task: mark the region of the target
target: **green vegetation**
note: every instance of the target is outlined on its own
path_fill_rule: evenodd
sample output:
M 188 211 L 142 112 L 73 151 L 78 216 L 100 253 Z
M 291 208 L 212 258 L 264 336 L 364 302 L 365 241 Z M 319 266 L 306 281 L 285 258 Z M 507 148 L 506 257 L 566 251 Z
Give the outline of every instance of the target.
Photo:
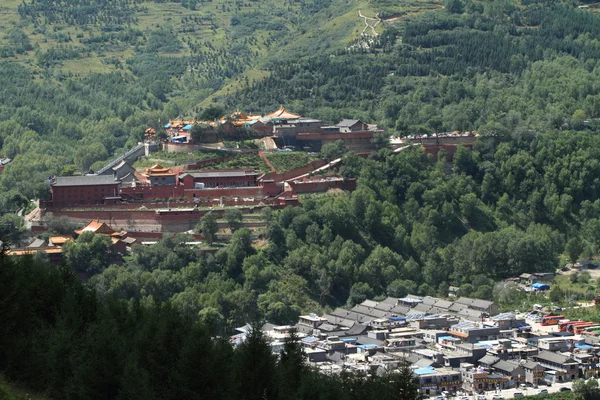
M 254 153 L 247 153 L 245 154 L 241 154 L 233 158 L 217 163 L 209 165 L 202 169 L 253 169 L 265 173 L 271 172 L 270 168 L 258 154 Z
M 157 152 L 153 153 L 148 157 L 141 157 L 132 165 L 137 168 L 146 167 L 150 167 L 155 164 L 158 163 L 164 166 L 170 166 L 190 164 L 196 161 L 222 157 L 228 154 L 226 151 L 213 150 L 215 151 L 196 151 L 188 153 L 186 152 Z
M 303 167 L 312 161 L 318 159 L 318 157 L 310 155 L 305 152 L 279 152 L 275 153 L 271 153 L 267 155 L 267 158 L 271 163 L 278 173 L 286 172 L 297 169 Z
M 447 297 L 449 285 L 460 287 L 459 295 L 491 299 L 512 307 L 515 300 L 535 303 L 540 299 L 510 287 L 497 287 L 495 282 L 524 272 L 553 271 L 559 267 L 559 256 L 571 234 L 600 216 L 600 189 L 596 189 L 600 171 L 595 168 L 600 136 L 590 131 L 481 138 L 472 151 L 459 146 L 451 169 L 442 161 L 437 162 L 416 147 L 394 154 L 384 148 L 367 160 L 349 152 L 340 173 L 358 176 L 358 190 L 347 194 L 311 196 L 302 199 L 302 206 L 269 213 L 266 229 L 267 245 L 254 249 L 248 229 L 237 229 L 230 244 L 215 254 L 196 258 L 179 255 L 176 244 L 137 249 L 126 268 L 110 268 L 91 280 L 105 291 L 125 298 L 142 298 L 148 294 L 145 288 L 152 282 L 152 297 L 172 300 L 175 305 L 195 315 L 206 307 L 213 307 L 221 316 L 226 330 L 244 323 L 256 315 L 275 323 L 292 323 L 303 312 L 318 312 L 334 307 L 388 295 L 401 297 L 409 293 Z M 597 250 L 596 235 L 583 238 L 583 248 L 592 253 Z M 588 298 L 589 284 L 582 273 L 577 279 L 583 298 Z M 190 268 L 194 270 L 194 280 L 188 281 Z M 129 290 L 123 293 L 120 288 L 125 281 Z M 160 260 L 170 260 L 164 266 Z

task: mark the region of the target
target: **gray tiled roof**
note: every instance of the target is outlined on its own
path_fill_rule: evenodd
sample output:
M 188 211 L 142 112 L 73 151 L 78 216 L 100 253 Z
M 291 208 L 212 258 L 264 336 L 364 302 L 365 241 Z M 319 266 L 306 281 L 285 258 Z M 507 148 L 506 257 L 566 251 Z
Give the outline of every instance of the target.
M 382 303 L 386 303 L 391 304 L 394 306 L 397 305 L 398 299 L 399 298 L 391 297 L 387 297 L 386 299 L 382 301 Z
M 439 301 L 440 299 L 433 297 L 429 296 L 425 296 L 423 299 L 423 304 L 432 305 L 433 305 Z
M 389 303 L 385 303 L 381 302 L 374 306 L 374 308 L 383 311 L 390 311 L 393 307 L 394 309 L 394 305 Z
M 87 175 L 84 176 L 57 177 L 52 185 L 56 187 L 69 186 L 83 186 L 104 185 L 117 184 L 121 182 L 114 179 L 113 175 Z
M 479 360 L 480 365 L 481 364 L 484 364 L 489 366 L 496 363 L 497 362 L 501 360 L 497 357 L 489 354 L 486 354 L 484 357 Z
M 391 309 L 390 310 L 391 313 L 394 313 L 400 315 L 406 315 L 410 310 L 410 308 L 405 306 L 399 305 L 397 306 L 396 306 Z
M 538 363 L 534 361 L 528 360 L 527 362 L 523 364 L 523 367 L 526 369 L 532 370 L 538 368 L 538 369 L 543 368 Z
M 567 362 L 571 362 L 575 361 L 566 356 L 557 353 L 544 350 L 537 355 L 534 356 L 535 359 L 552 362 L 555 363 L 563 364 Z
M 419 304 L 412 309 L 418 311 L 419 311 L 424 313 L 429 311 L 431 308 L 431 306 L 424 304 Z
M 506 372 L 511 373 L 516 369 L 520 366 L 516 363 L 508 361 L 501 360 L 496 363 L 493 366 L 494 369 L 500 370 Z
M 434 305 L 435 307 L 445 309 L 450 309 L 450 308 L 453 304 L 452 302 L 444 300 L 438 300 Z
M 468 305 L 471 305 L 473 300 L 473 299 L 465 297 L 460 297 L 454 302 L 456 303 Z
M 347 119 L 343 120 L 339 123 L 336 125 L 339 127 L 349 127 L 354 125 L 359 122 L 361 121 L 357 120 L 345 120 Z

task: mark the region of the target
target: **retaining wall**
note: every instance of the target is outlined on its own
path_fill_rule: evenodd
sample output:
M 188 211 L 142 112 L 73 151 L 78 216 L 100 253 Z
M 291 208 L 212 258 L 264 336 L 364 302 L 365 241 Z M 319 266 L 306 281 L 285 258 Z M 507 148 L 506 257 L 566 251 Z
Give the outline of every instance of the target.
M 324 160 L 316 160 L 309 163 L 303 167 L 290 171 L 282 173 L 269 173 L 263 176 L 262 180 L 273 180 L 277 182 L 282 182 L 308 173 L 322 167 L 328 163 Z
M 298 194 L 300 193 L 304 193 L 325 192 L 330 189 L 355 190 L 356 188 L 356 179 L 350 179 L 348 180 L 323 181 L 311 182 L 289 182 L 290 185 L 294 193 Z

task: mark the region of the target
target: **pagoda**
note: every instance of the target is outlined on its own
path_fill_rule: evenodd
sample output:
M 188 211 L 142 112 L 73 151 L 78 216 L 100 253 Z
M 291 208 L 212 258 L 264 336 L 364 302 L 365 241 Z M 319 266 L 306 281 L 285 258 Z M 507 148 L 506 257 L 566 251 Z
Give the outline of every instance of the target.
M 144 175 L 150 185 L 175 185 L 177 173 L 172 171 L 168 168 L 166 168 L 159 164 L 156 164 L 151 167 L 145 169 Z

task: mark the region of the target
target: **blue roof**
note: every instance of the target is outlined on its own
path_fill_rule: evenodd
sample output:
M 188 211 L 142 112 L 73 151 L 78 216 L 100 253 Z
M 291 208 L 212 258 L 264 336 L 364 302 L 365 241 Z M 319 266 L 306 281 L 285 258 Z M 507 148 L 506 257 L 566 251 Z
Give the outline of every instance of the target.
M 170 128 L 171 126 L 171 124 L 169 123 L 165 125 L 164 128 Z
M 550 286 L 550 285 L 543 283 L 535 282 L 537 283 L 532 284 L 531 286 L 535 288 L 549 288 Z
M 361 345 L 357 345 L 357 347 L 362 348 L 373 348 L 378 346 L 375 344 L 359 344 Z
M 340 339 L 344 342 L 355 342 L 359 339 L 355 338 L 342 338 Z
M 193 127 L 191 126 L 193 125 L 189 124 L 185 126 L 184 125 L 183 130 L 189 130 Z
M 309 336 L 311 337 L 306 337 L 302 339 L 302 342 L 308 343 L 312 343 L 319 340 L 317 337 Z
M 398 317 L 391 317 L 387 319 L 390 319 L 388 320 L 395 321 L 406 321 L 406 318 Z
M 417 375 L 424 375 L 431 374 L 435 373 L 435 369 L 433 367 L 429 366 L 427 367 L 421 368 L 413 370 L 413 373 Z
M 452 336 L 441 336 L 437 338 L 439 339 L 437 340 L 443 340 L 454 339 L 454 337 Z
M 576 348 L 586 350 L 593 349 L 594 347 L 590 345 L 584 344 L 575 344 L 575 346 Z

